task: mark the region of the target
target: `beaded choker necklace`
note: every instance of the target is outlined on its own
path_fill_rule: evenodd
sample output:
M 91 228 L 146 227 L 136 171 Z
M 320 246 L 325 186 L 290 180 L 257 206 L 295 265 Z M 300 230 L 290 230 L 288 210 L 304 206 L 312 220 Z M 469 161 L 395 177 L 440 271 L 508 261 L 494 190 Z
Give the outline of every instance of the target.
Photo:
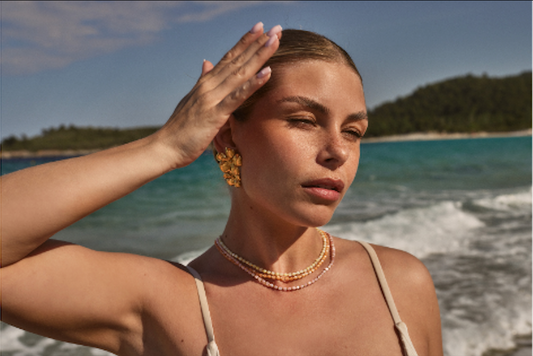
M 279 280 L 285 283 L 300 279 L 312 273 L 318 269 L 326 259 L 329 251 L 329 247 L 327 235 L 322 231 L 317 229 L 323 240 L 323 246 L 320 254 L 313 264 L 306 268 L 296 272 L 286 273 L 280 273 L 264 269 L 259 267 L 233 252 L 223 243 L 220 237 L 217 240 L 218 245 L 228 254 L 232 257 L 256 271 L 259 276 L 263 278 L 275 280 Z
M 317 229 L 324 241 L 324 245 L 319 256 L 311 266 L 296 272 L 286 273 L 280 273 L 264 269 L 257 266 L 231 251 L 222 241 L 220 237 L 215 240 L 215 245 L 220 253 L 231 262 L 236 265 L 255 279 L 255 281 L 264 286 L 273 289 L 281 291 L 295 291 L 306 287 L 317 282 L 333 265 L 335 254 L 332 236 L 321 230 Z M 285 287 L 278 286 L 265 279 L 278 280 L 285 283 L 300 279 L 316 271 L 325 260 L 331 249 L 331 256 L 329 265 L 316 277 L 312 280 L 299 286 Z

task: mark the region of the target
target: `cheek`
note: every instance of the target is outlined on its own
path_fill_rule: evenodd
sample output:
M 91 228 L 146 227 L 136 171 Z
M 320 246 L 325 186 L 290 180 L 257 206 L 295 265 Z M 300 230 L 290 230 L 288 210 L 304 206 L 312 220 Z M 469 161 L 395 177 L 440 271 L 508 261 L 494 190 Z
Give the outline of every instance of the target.
M 263 185 L 266 184 L 270 186 L 291 182 L 297 179 L 302 172 L 304 165 L 308 165 L 314 160 L 313 155 L 312 146 L 309 141 L 300 139 L 293 132 L 282 133 L 278 130 L 276 135 L 266 135 L 251 139 L 247 142 L 246 151 L 242 153 L 243 159 L 243 165 L 241 169 L 244 185 L 246 180 L 256 182 Z

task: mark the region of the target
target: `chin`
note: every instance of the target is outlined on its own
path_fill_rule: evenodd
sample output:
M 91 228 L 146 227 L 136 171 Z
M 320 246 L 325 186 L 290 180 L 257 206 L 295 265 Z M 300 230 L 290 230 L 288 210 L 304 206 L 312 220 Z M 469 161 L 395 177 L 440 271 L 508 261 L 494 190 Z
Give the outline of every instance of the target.
M 322 206 L 315 206 L 310 209 L 313 211 L 309 211 L 299 214 L 294 217 L 293 223 L 296 225 L 310 227 L 318 227 L 326 225 L 330 221 L 332 217 L 336 207 Z

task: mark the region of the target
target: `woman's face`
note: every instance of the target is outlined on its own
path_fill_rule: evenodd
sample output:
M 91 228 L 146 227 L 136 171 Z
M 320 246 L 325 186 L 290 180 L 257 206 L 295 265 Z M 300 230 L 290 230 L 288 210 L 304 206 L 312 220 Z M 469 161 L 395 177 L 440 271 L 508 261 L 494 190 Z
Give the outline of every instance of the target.
M 360 154 L 360 138 L 366 131 L 368 124 L 363 90 L 361 81 L 354 71 L 345 65 L 314 60 L 298 63 L 279 69 L 276 87 L 257 102 L 245 122 L 231 121 L 232 137 L 243 162 L 241 169 L 242 187 L 234 190 L 234 197 L 251 208 L 266 214 L 273 214 L 299 226 L 321 226 L 328 222 L 356 175 Z

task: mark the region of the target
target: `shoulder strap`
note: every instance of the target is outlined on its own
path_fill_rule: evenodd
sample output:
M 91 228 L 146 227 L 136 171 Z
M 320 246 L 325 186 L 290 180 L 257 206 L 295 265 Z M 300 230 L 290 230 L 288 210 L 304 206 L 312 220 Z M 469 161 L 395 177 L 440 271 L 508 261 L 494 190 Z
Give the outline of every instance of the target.
M 207 348 L 206 346 L 208 356 L 220 356 L 219 351 L 215 341 L 214 332 L 205 290 L 203 282 L 199 273 L 190 266 L 186 266 L 189 271 L 195 279 L 202 315 L 206 331 L 208 341 Z
M 373 247 L 369 244 L 362 241 L 358 241 L 366 250 L 369 255 L 377 277 L 379 283 L 383 293 L 390 312 L 394 321 L 395 326 L 400 336 L 404 350 L 403 351 L 405 356 L 417 356 L 417 353 L 409 336 L 407 326 L 401 319 L 395 304 L 378 257 Z

